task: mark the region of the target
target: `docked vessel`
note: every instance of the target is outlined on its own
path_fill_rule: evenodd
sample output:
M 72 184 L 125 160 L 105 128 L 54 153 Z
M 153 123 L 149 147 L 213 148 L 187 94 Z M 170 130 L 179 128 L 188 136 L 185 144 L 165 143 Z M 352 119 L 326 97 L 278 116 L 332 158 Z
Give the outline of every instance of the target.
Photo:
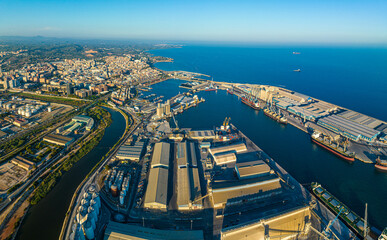
M 312 193 L 332 211 L 337 215 L 339 215 L 340 219 L 350 228 L 360 236 L 364 236 L 364 228 L 366 225 L 364 219 L 359 216 L 354 212 L 349 209 L 346 205 L 341 202 L 334 196 L 321 186 L 319 183 L 315 182 L 316 183 L 311 183 L 311 189 Z M 371 230 L 367 225 L 367 233 Z
M 227 93 L 231 94 L 232 96 L 234 94 L 233 90 L 227 89 Z
M 311 136 L 311 138 L 312 142 L 313 142 L 329 151 L 338 156 L 342 158 L 351 162 L 355 161 L 355 154 L 350 152 L 347 152 L 344 148 L 342 149 L 341 150 L 339 144 L 336 146 L 324 140 L 320 133 L 314 132 L 313 133 Z
M 375 164 L 375 168 L 382 171 L 386 171 L 387 173 L 387 160 L 381 160 L 380 157 L 378 157 Z
M 285 125 L 288 123 L 287 119 L 283 116 L 282 116 L 271 110 L 267 108 L 265 109 L 264 110 L 264 114 L 269 117 L 278 122 L 282 124 L 286 124 Z
M 256 110 L 259 110 L 260 108 L 260 106 L 258 102 L 256 101 L 251 100 L 244 96 L 241 99 L 242 102 L 247 105 Z

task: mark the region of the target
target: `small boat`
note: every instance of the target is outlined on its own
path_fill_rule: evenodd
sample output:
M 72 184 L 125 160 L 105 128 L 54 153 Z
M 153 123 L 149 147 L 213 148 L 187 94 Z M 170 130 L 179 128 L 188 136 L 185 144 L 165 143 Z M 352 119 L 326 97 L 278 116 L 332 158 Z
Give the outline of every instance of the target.
M 227 89 L 227 93 L 231 94 L 232 96 L 234 94 L 233 90 Z
M 380 157 L 378 157 L 375 164 L 375 168 L 382 171 L 386 171 L 387 173 L 387 160 L 381 160 Z
M 292 70 L 295 72 L 301 72 L 301 69 L 295 69 L 297 70 Z
M 293 52 L 293 54 L 298 55 L 301 53 L 299 52 Z

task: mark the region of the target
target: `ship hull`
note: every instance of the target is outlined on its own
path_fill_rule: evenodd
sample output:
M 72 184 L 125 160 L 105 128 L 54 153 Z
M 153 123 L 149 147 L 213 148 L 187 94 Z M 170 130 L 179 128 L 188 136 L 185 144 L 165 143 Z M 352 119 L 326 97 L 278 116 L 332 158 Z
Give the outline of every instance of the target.
M 242 98 L 242 103 L 243 103 L 252 108 L 256 110 L 260 110 L 260 107 L 255 106 L 255 105 L 247 100 L 246 100 Z
M 345 156 L 345 155 L 330 147 L 318 141 L 311 137 L 312 142 L 313 142 L 329 151 L 334 154 L 348 161 L 353 162 L 355 161 L 355 158 L 353 157 Z
M 386 166 L 376 163 L 375 166 L 376 169 L 384 172 L 387 172 L 387 166 Z
M 282 121 L 276 118 L 270 114 L 265 111 L 264 110 L 264 114 L 275 121 L 277 121 L 277 122 L 282 124 L 287 125 L 287 121 L 285 122 L 286 121 Z
M 232 95 L 235 94 L 231 91 L 227 90 L 227 93 Z

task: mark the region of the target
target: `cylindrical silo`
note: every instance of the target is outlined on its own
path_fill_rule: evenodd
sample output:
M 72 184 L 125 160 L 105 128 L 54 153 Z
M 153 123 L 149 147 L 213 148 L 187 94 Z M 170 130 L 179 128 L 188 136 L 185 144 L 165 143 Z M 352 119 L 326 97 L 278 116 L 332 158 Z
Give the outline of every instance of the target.
M 86 221 L 84 225 L 83 224 L 83 229 L 87 239 L 92 240 L 90 239 L 94 239 L 95 235 L 94 237 L 94 229 L 90 221 Z

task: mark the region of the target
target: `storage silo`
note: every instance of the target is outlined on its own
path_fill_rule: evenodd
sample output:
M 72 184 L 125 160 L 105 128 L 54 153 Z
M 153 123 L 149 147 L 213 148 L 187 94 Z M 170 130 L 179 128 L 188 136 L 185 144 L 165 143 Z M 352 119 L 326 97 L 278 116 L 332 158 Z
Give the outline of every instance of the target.
M 99 195 L 97 193 L 93 193 L 92 195 L 92 199 L 97 202 L 99 208 L 101 208 L 101 201 Z
M 97 202 L 93 199 L 90 201 L 90 207 L 94 208 L 94 210 L 96 211 L 97 217 L 99 214 L 99 207 Z
M 94 234 L 94 229 L 91 222 L 90 221 L 86 221 L 84 225 L 82 227 L 87 239 L 92 240 L 90 239 L 94 239 L 95 235 Z
M 95 209 L 91 206 L 89 206 L 88 210 L 89 216 L 91 213 L 93 217 L 96 221 L 98 216 L 98 215 Z
M 112 185 L 111 188 L 111 192 L 113 197 L 117 197 L 118 195 L 118 190 L 116 185 Z

